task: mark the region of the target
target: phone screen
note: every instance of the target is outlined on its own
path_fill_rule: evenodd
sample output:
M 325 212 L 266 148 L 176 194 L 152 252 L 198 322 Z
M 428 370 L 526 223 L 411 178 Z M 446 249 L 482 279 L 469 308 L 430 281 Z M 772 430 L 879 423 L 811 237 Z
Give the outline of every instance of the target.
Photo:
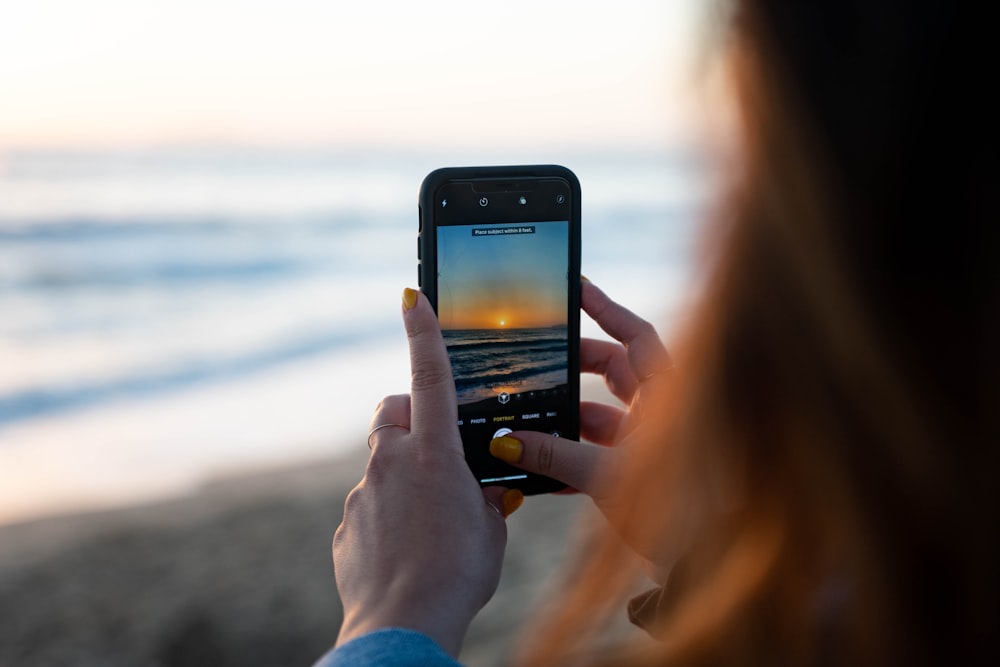
M 560 179 L 536 180 L 521 178 L 515 184 L 508 181 L 448 182 L 435 189 L 435 212 L 428 228 L 432 259 L 432 276 L 427 265 L 422 274 L 431 289 L 454 374 L 458 407 L 458 423 L 469 464 L 479 483 L 518 487 L 530 493 L 554 490 L 562 486 L 546 478 L 529 474 L 488 455 L 490 439 L 517 430 L 542 431 L 558 437 L 578 438 L 579 392 L 578 340 L 579 336 L 579 291 L 578 221 L 574 220 L 573 187 Z

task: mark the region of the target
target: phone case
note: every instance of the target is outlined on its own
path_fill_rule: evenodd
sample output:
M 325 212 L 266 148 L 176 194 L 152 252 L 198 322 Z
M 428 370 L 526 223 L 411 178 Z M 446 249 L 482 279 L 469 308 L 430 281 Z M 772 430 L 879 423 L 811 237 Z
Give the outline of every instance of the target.
M 579 302 L 581 194 L 579 181 L 570 169 L 556 165 L 519 165 L 515 166 L 470 167 L 454 167 L 438 169 L 428 174 L 421 185 L 419 194 L 418 251 L 418 284 L 437 312 L 437 277 L 433 268 L 437 266 L 435 235 L 432 214 L 436 207 L 435 192 L 452 181 L 510 179 L 514 181 L 521 179 L 556 178 L 567 182 L 571 192 L 569 248 L 569 273 L 574 282 L 568 292 L 569 320 L 568 325 L 576 339 L 569 345 L 568 378 L 569 395 L 566 403 L 575 411 L 570 428 L 562 435 L 573 440 L 579 440 Z M 566 486 L 549 478 L 532 474 L 526 481 L 506 484 L 521 489 L 526 495 L 562 490 Z

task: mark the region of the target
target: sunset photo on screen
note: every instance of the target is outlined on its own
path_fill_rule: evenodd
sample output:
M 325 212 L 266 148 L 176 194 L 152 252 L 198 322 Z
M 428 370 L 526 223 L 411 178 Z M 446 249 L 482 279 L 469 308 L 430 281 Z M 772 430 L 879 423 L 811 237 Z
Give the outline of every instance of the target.
M 511 395 L 555 390 L 567 382 L 567 316 L 568 224 L 565 220 L 514 224 L 444 226 L 438 229 L 439 317 L 451 360 L 460 405 L 493 398 L 505 393 Z

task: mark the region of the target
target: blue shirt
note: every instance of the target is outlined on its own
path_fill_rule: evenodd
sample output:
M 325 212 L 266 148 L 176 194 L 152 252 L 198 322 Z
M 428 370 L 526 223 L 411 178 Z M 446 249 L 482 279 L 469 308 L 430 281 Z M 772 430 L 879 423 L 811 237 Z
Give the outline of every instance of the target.
M 433 641 L 425 635 L 416 631 L 399 628 L 388 628 L 374 631 L 356 638 L 326 653 L 313 667 L 362 667 L 370 665 L 381 667 L 463 667 L 446 653 Z

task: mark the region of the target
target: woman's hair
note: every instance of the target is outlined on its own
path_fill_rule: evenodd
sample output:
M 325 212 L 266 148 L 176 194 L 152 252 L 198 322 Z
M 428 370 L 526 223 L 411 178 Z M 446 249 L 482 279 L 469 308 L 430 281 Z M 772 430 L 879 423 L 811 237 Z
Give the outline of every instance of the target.
M 741 168 L 716 226 L 705 294 L 672 351 L 677 369 L 644 403 L 648 417 L 633 437 L 611 518 L 619 534 L 604 526 L 576 567 L 574 583 L 540 627 L 523 660 L 528 664 L 595 663 L 598 630 L 633 591 L 640 567 L 629 546 L 679 556 L 652 629 L 661 641 L 628 640 L 611 662 L 635 664 L 1000 664 L 1000 479 L 1000 244 L 997 110 L 989 90 L 995 86 L 986 12 L 962 3 L 744 0 L 734 9 L 730 59 L 741 126 Z

